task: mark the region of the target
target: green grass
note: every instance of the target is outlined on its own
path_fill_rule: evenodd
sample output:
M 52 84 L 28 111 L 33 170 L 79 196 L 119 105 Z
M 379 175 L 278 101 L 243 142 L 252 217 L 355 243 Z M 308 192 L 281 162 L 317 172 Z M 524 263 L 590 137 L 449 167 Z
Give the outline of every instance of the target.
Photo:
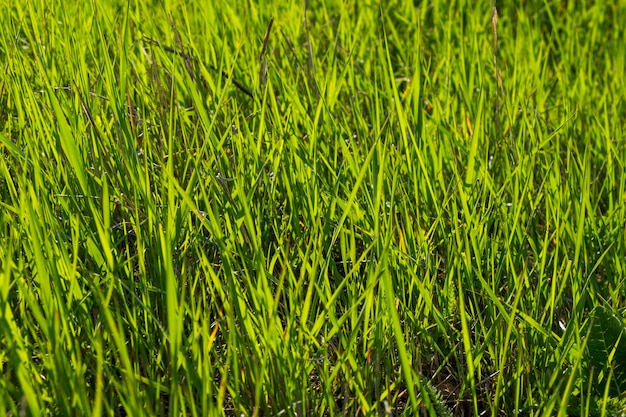
M 601 416 L 626 414 L 626 287 L 626 70 L 626 1 L 497 1 L 497 15 L 489 2 L 399 1 L 276 1 L 263 5 L 248 1 L 57 2 L 1 1 L 0 7 L 0 415 L 371 416 L 407 415 Z

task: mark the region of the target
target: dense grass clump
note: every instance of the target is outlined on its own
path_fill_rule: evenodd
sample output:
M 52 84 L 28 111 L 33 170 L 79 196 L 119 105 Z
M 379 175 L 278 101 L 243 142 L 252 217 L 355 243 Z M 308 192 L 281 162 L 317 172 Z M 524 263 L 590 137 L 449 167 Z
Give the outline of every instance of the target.
M 415 1 L 166 1 L 47 2 L 19 1 L 0 3 L 0 415 L 267 416 L 617 415 L 626 412 L 626 286 L 626 161 L 626 2 L 574 1 L 475 2 Z

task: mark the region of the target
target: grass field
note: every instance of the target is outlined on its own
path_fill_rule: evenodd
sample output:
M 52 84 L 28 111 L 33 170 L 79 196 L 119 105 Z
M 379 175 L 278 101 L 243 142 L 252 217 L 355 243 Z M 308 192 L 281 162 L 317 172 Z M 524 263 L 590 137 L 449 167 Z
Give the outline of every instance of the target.
M 571 1 L 481 1 L 139 1 L 0 1 L 0 416 L 446 416 L 613 416 L 626 414 L 626 83 L 626 1 Z

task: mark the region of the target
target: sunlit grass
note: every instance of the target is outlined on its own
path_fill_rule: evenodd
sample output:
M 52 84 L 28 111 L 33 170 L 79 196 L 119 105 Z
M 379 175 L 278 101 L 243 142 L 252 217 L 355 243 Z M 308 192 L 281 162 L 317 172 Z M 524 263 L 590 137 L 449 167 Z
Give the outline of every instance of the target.
M 5 2 L 0 5 L 0 266 L 0 415 L 242 415 L 246 416 L 421 415 L 618 415 L 626 411 L 625 289 L 626 112 L 624 2 L 498 2 L 496 11 L 489 2 L 307 2 L 277 2 L 261 5 L 236 0 L 229 2 L 109 2 L 93 3 Z

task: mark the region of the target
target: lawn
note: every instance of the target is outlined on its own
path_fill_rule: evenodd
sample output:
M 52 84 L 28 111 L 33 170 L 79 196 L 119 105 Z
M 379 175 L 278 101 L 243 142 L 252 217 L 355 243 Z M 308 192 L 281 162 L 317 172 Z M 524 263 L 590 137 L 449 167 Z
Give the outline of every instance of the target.
M 626 1 L 403 1 L 313 0 L 256 2 L 241 0 L 87 1 L 0 1 L 0 416 L 619 416 L 626 412 Z

